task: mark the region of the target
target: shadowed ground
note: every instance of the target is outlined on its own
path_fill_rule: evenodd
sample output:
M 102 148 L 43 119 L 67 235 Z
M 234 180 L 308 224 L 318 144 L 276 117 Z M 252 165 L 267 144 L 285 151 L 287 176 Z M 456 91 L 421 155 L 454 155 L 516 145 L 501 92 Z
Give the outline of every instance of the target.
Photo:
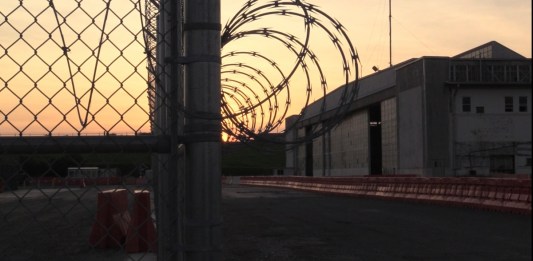
M 473 209 L 439 206 L 409 202 L 330 196 L 269 188 L 228 186 L 224 189 L 225 251 L 226 260 L 396 260 L 531 260 L 531 216 L 526 216 Z
M 225 260 L 274 260 L 279 261 L 308 260 L 455 260 L 531 260 L 532 229 L 530 216 L 407 202 L 332 196 L 270 188 L 248 187 L 231 185 L 223 188 L 224 250 Z M 153 255 L 136 254 L 128 256 L 122 249 L 100 250 L 89 246 L 88 239 L 96 207 L 96 188 L 53 189 L 48 188 L 41 190 L 19 190 L 14 193 L 5 192 L 0 195 L 0 261 L 39 260 L 110 260 L 155 260 Z

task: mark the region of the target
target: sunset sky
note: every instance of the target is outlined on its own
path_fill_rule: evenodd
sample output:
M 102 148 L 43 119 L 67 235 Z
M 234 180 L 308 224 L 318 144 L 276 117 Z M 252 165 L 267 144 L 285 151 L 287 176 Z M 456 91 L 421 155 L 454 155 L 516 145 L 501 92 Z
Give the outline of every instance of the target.
M 19 32 L 33 23 L 33 17 L 19 7 L 19 1 L 2 1 L 0 3 L 0 86 L 0 135 L 12 135 L 21 132 L 26 134 L 61 133 L 74 133 L 80 129 L 66 60 L 62 57 L 61 40 L 54 17 L 47 0 L 24 1 L 24 6 L 31 12 L 38 15 L 40 26 L 33 25 L 25 29 L 23 41 L 19 40 Z M 410 0 L 392 1 L 392 20 L 393 64 L 412 58 L 424 56 L 451 56 L 493 40 L 506 46 L 527 57 L 531 57 L 531 1 L 525 0 Z M 144 132 L 149 130 L 145 77 L 146 67 L 140 39 L 135 37 L 141 26 L 138 12 L 133 12 L 136 1 L 122 0 L 113 0 L 110 5 L 113 10 L 106 28 L 110 40 L 102 45 L 101 63 L 96 74 L 95 92 L 90 110 L 96 120 L 90 122 L 85 132 L 100 134 L 105 130 L 118 133 Z M 389 65 L 388 0 L 309 0 L 343 24 L 360 57 L 362 76 L 371 74 L 373 65 L 383 69 Z M 79 10 L 66 17 L 70 27 L 63 26 L 66 43 L 71 49 L 69 53 L 78 95 L 86 94 L 81 98 L 81 105 L 87 104 L 95 62 L 90 49 L 97 50 L 100 34 L 96 26 L 86 27 L 92 21 L 86 15 L 96 15 L 95 24 L 102 26 L 105 2 L 94 0 L 86 0 L 81 2 L 86 13 Z M 329 84 L 327 91 L 331 91 L 343 83 L 341 64 L 329 61 L 333 53 L 327 46 L 331 43 L 327 37 L 315 34 L 311 49 L 318 54 Z M 287 56 L 266 41 L 251 38 L 229 46 L 227 51 L 243 50 L 271 52 L 277 64 L 290 67 L 295 61 L 294 57 Z M 302 22 L 283 18 L 276 18 L 259 23 L 257 28 L 267 27 L 297 34 L 302 28 Z M 306 93 L 304 84 L 295 79 L 291 88 L 291 105 L 288 115 L 300 113 Z M 247 1 L 241 0 L 222 0 L 222 26 Z M 63 15 L 75 10 L 77 3 L 73 0 L 63 0 L 56 3 L 59 13 Z M 312 91 L 311 102 L 321 97 L 324 93 L 319 88 Z M 282 105 L 288 98 L 281 94 L 278 99 Z M 37 55 L 33 55 L 33 50 L 30 45 L 38 49 Z M 76 39 L 80 31 L 84 42 Z M 23 62 L 24 73 L 17 72 Z M 54 106 L 47 105 L 51 99 Z M 117 59 L 121 52 L 125 56 Z M 47 73 L 52 68 L 54 74 Z M 19 104 L 22 98 L 24 105 Z
M 411 58 L 426 56 L 452 56 L 490 41 L 497 41 L 506 46 L 527 57 L 531 57 L 531 1 L 523 0 L 500 1 L 496 0 L 430 0 L 426 1 L 414 0 L 392 1 L 392 63 L 396 64 Z M 389 67 L 389 0 L 316 0 L 307 2 L 316 5 L 331 16 L 339 20 L 345 27 L 353 44 L 357 50 L 360 57 L 363 76 L 373 73 L 372 66 L 383 69 Z M 222 25 L 242 6 L 247 1 L 229 0 L 222 0 Z M 303 83 L 295 86 L 291 86 L 293 97 L 298 95 L 301 99 L 292 99 L 291 114 L 297 114 L 303 105 L 302 98 L 306 95 Z M 327 72 L 328 92 L 343 84 L 343 78 L 333 69 Z M 280 28 L 287 30 L 303 27 L 296 21 L 286 24 L 281 16 L 279 23 L 273 21 L 264 25 L 265 27 Z M 322 64 L 328 64 L 327 56 L 332 50 L 320 50 L 321 46 L 313 42 L 310 48 L 319 55 Z M 258 49 L 262 42 L 254 41 L 248 45 L 238 45 L 238 48 Z M 311 102 L 320 98 L 322 94 L 314 89 Z M 294 63 L 292 58 L 281 58 L 279 62 Z M 328 37 L 323 37 L 320 41 L 329 42 Z
M 451 56 L 490 41 L 495 40 L 527 57 L 531 57 L 532 22 L 531 1 L 527 0 L 433 0 L 422 1 L 418 0 L 406 0 L 398 1 L 392 0 L 392 18 L 393 64 L 412 58 L 424 56 Z M 388 0 L 316 0 L 307 2 L 317 5 L 323 10 L 336 18 L 346 27 L 351 39 L 358 50 L 362 61 L 364 74 L 370 74 L 374 65 L 384 69 L 389 63 L 389 57 Z M 223 21 L 242 5 L 246 1 L 232 0 L 222 0 L 222 11 Z

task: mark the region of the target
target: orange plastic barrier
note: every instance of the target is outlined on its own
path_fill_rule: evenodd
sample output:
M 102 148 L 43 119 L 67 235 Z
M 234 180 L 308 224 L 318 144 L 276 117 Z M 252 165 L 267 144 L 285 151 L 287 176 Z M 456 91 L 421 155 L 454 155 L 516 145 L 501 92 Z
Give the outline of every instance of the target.
M 96 186 L 119 185 L 144 185 L 146 182 L 140 183 L 139 182 L 141 179 L 129 177 L 110 177 L 88 178 L 82 178 L 48 177 L 40 177 L 31 179 L 29 184 L 38 186 L 42 187 L 42 186 L 79 187 L 83 188 L 87 186 Z
M 393 199 L 399 199 L 470 207 L 527 214 L 531 215 L 531 179 L 517 178 L 451 178 L 403 177 L 287 177 L 241 177 L 241 184 L 246 185 L 267 186 L 289 188 L 308 191 L 356 196 L 363 196 Z
M 127 191 L 123 189 L 102 191 L 98 193 L 97 204 L 96 219 L 93 225 L 89 239 L 89 243 L 93 246 L 99 248 L 107 248 L 120 247 L 124 244 L 130 218 L 128 211 L 128 206 Z
M 157 246 L 157 240 L 154 222 L 151 216 L 150 192 L 143 190 L 136 190 L 134 193 L 134 202 L 130 225 L 127 234 L 125 248 L 128 253 L 149 252 L 156 252 Z

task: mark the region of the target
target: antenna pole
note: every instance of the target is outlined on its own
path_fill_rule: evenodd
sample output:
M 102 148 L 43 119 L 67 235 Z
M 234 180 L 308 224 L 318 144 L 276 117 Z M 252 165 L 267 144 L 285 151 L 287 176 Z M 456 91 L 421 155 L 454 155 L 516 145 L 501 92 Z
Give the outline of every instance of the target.
M 392 15 L 391 0 L 389 0 L 389 64 L 391 68 L 392 66 Z

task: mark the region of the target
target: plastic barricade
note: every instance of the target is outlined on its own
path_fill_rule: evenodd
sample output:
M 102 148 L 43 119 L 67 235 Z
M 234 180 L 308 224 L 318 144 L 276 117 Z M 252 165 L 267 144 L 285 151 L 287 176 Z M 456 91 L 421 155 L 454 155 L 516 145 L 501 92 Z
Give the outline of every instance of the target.
M 145 190 L 134 190 L 134 201 L 133 208 L 131 212 L 131 220 L 127 234 L 125 248 L 128 253 L 149 252 L 156 252 L 157 248 L 157 241 L 156 232 L 154 224 L 154 221 L 151 216 L 151 209 L 150 192 Z
M 93 225 L 89 239 L 89 243 L 96 248 L 108 248 L 121 247 L 124 243 L 130 219 L 128 211 L 128 206 L 127 191 L 124 189 L 120 189 L 116 190 L 99 191 L 97 198 L 97 204 L 96 219 Z
M 282 187 L 308 191 L 355 196 L 361 196 L 397 199 L 461 206 L 465 206 L 503 211 L 510 211 L 531 214 L 531 183 L 530 179 L 474 178 L 432 178 L 411 176 L 397 177 L 314 177 L 293 176 L 289 177 L 241 177 L 241 184 Z

